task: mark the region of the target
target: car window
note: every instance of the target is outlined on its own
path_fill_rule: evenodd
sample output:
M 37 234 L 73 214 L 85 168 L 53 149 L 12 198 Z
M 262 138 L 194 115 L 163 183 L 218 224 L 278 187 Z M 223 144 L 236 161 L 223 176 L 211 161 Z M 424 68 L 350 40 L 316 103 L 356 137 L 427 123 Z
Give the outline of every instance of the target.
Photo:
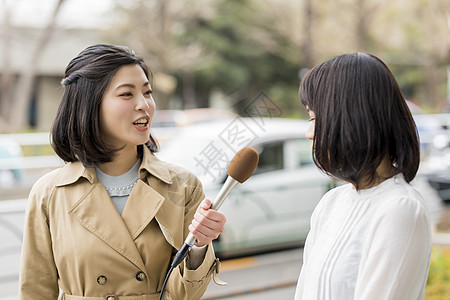
M 297 168 L 305 166 L 314 164 L 312 156 L 312 141 L 305 138 L 295 139 L 289 140 L 285 142 L 285 154 L 286 168 Z
M 284 166 L 283 161 L 283 142 L 275 143 L 261 145 L 258 148 L 259 156 L 259 160 L 257 168 L 254 173 L 257 174 L 283 169 Z

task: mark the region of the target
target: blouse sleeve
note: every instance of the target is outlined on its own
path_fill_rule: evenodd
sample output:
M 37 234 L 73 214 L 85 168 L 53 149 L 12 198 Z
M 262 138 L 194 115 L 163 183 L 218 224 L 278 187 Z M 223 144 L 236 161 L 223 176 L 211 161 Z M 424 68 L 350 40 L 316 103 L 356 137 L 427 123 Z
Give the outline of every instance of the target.
M 379 299 L 423 299 L 423 295 L 428 271 L 431 249 L 431 229 L 424 206 L 418 199 L 419 195 L 405 195 L 398 199 L 392 199 L 382 212 L 377 212 L 372 225 L 366 237 L 369 242 L 364 248 L 355 289 L 354 299 L 374 300 Z
M 58 280 L 57 269 L 54 261 L 51 236 L 45 204 L 45 193 L 36 191 L 36 184 L 30 194 L 27 205 L 25 216 L 25 221 L 21 257 L 19 281 L 19 296 L 21 300 L 57 299 L 59 292 L 57 280 Z

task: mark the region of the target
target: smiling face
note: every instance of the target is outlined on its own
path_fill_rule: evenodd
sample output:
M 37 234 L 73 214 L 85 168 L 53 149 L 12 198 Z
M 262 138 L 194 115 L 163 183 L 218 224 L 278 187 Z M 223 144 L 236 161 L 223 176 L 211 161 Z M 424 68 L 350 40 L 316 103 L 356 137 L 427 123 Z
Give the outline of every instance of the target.
M 135 149 L 136 145 L 145 144 L 149 138 L 151 121 L 155 111 L 155 103 L 152 97 L 152 90 L 148 80 L 142 68 L 137 65 L 126 65 L 119 70 L 112 79 L 105 92 L 100 107 L 100 122 L 102 138 L 109 145 L 116 148 L 122 147 Z

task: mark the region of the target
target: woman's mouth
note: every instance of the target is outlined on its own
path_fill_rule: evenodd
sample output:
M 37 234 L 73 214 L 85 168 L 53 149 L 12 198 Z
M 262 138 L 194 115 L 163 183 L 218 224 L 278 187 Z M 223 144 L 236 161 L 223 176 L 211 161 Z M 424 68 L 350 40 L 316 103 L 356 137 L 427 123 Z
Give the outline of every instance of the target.
M 133 123 L 135 126 L 142 127 L 146 127 L 148 124 L 148 120 L 144 118 L 143 118 L 141 119 L 140 119 Z
M 137 120 L 133 123 L 134 126 L 137 130 L 145 132 L 146 131 L 149 129 L 149 125 L 150 123 L 149 119 L 144 117 Z

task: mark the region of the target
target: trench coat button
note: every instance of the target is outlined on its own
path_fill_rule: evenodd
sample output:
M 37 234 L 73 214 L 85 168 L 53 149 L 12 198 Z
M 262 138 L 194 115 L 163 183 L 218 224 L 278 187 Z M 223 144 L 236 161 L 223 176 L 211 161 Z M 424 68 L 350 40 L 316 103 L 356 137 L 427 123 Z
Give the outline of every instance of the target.
M 102 275 L 100 275 L 99 277 L 98 275 L 97 282 L 100 285 L 105 285 L 107 281 L 107 280 L 106 276 Z
M 138 281 L 144 281 L 146 278 L 146 276 L 144 272 L 140 271 L 135 275 L 137 276 L 135 276 Z

